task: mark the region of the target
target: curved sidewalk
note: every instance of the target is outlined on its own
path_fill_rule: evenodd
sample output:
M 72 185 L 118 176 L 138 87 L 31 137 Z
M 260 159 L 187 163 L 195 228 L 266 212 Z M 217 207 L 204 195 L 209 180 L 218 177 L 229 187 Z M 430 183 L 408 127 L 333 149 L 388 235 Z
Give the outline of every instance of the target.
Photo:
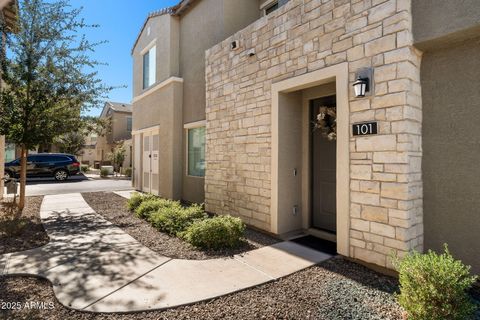
M 51 240 L 47 245 L 31 250 L 0 256 L 0 275 L 34 275 L 46 278 L 51 282 L 56 296 L 63 305 L 78 310 L 97 312 L 127 312 L 160 309 L 193 303 L 224 295 L 271 281 L 308 267 L 327 259 L 331 256 L 288 241 L 265 247 L 232 257 L 207 260 L 190 260 L 172 259 L 161 255 L 149 249 L 93 211 L 80 194 L 70 194 L 45 196 L 41 208 L 41 219 Z

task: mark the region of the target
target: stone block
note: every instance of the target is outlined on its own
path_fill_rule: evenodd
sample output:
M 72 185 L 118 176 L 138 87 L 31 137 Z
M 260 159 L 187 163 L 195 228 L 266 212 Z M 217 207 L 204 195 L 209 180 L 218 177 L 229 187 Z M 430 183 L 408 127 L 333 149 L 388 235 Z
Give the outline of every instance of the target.
M 364 205 L 363 207 L 362 205 L 362 210 L 361 215 L 362 219 L 375 222 L 388 223 L 388 210 L 389 209 L 380 207 Z
M 368 233 L 370 226 L 370 222 L 368 221 L 363 220 L 359 219 L 351 219 L 351 228 L 354 230 L 363 231 L 367 231 Z
M 380 235 L 386 237 L 395 238 L 395 227 L 391 226 L 387 224 L 375 222 L 371 222 L 370 225 L 370 232 L 374 234 Z
M 375 135 L 377 136 L 372 136 L 356 137 L 356 152 L 377 151 L 391 151 L 396 150 L 396 135 Z
M 371 41 L 365 44 L 365 55 L 368 56 L 373 56 L 380 53 L 386 52 L 392 50 L 396 48 L 396 35 L 392 34 L 392 35 L 385 36 Z

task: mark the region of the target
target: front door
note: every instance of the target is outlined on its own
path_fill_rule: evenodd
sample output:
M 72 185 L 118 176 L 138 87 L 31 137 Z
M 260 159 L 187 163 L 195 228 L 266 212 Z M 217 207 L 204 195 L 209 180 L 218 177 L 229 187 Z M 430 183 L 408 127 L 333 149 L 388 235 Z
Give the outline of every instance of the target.
M 313 228 L 319 229 L 336 234 L 336 139 L 334 134 L 334 129 L 336 118 L 335 113 L 336 101 L 336 96 L 330 96 L 312 100 L 310 103 L 312 128 L 315 123 L 321 124 L 311 130 L 311 179 L 312 183 L 311 188 L 311 224 Z M 323 122 L 318 121 L 323 118 Z

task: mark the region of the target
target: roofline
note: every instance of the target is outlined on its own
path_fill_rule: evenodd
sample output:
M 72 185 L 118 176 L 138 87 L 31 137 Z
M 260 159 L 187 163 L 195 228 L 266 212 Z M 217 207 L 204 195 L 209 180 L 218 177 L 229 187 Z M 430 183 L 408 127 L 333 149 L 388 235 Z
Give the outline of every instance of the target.
M 152 18 L 168 14 L 172 16 L 181 16 L 191 5 L 192 4 L 198 0 L 181 0 L 177 5 L 165 8 L 149 13 L 137 37 L 131 50 L 131 54 L 133 55 L 133 53 L 144 30 L 149 20 Z
M 99 117 L 100 119 L 104 114 L 105 111 L 105 117 L 106 115 L 106 110 L 107 106 L 113 110 L 113 112 L 129 113 L 129 114 L 133 113 L 133 111 L 117 110 L 114 109 L 113 106 L 112 101 L 106 101 L 103 108 L 101 113 Z M 132 106 L 131 104 L 125 103 L 121 103 L 122 104 L 130 106 Z M 120 102 L 113 102 L 114 103 L 118 103 L 120 104 Z

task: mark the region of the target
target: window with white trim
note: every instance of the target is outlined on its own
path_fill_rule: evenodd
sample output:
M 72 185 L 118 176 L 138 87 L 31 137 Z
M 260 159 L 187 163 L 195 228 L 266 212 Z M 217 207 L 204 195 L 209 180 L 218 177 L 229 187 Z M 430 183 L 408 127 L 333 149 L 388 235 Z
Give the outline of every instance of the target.
M 187 130 L 187 146 L 188 150 L 187 161 L 187 174 L 190 176 L 204 177 L 205 175 L 205 127 L 198 127 L 196 128 L 192 128 Z
M 146 89 L 153 85 L 156 81 L 156 46 L 154 46 L 148 50 L 143 56 L 143 89 Z

